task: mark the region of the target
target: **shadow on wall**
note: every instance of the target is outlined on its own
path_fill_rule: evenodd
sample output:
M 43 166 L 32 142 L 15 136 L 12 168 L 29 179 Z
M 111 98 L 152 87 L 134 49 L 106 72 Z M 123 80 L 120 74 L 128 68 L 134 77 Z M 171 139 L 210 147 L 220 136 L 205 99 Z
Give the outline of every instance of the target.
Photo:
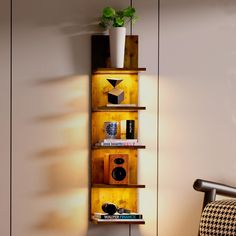
M 124 226 L 120 225 L 110 226 L 95 226 L 88 223 L 89 203 L 89 191 L 88 186 L 89 176 L 88 172 L 89 168 L 89 137 L 88 133 L 89 129 L 89 104 L 90 96 L 89 85 L 91 62 L 90 53 L 90 32 L 85 31 L 75 34 L 80 27 L 75 26 L 62 28 L 62 32 L 71 34 L 70 39 L 72 51 L 74 67 L 78 74 L 65 76 L 56 78 L 46 78 L 37 80 L 33 85 L 38 88 L 53 90 L 58 87 L 63 87 L 62 91 L 64 91 L 65 101 L 63 112 L 42 115 L 35 117 L 32 121 L 45 127 L 52 126 L 60 126 L 61 131 L 63 138 L 63 144 L 47 148 L 40 150 L 36 150 L 35 157 L 36 160 L 45 161 L 45 165 L 46 174 L 41 177 L 45 180 L 45 189 L 37 193 L 35 197 L 46 200 L 49 199 L 48 202 L 55 201 L 53 210 L 46 211 L 39 221 L 32 228 L 33 231 L 56 231 L 63 234 L 79 232 L 82 235 L 88 235 L 88 229 L 90 234 L 102 235 L 106 227 L 106 232 L 114 233 L 114 231 L 124 230 Z M 132 228 L 137 236 L 141 235 L 139 227 L 134 225 Z M 129 226 L 125 226 L 126 234 Z M 47 135 L 47 130 L 45 130 L 45 139 Z
M 64 142 L 59 146 L 53 147 L 41 150 L 36 153 L 36 157 L 47 162 L 50 161 L 47 167 L 46 179 L 46 186 L 45 190 L 37 194 L 37 198 L 51 199 L 55 199 L 54 210 L 47 211 L 39 222 L 33 228 L 33 230 L 61 232 L 63 235 L 72 232 L 80 232 L 81 235 L 86 235 L 88 224 L 88 214 L 89 210 L 88 203 L 89 195 L 88 191 L 89 141 L 88 129 L 89 127 L 89 117 L 88 113 L 89 107 L 89 90 L 90 58 L 90 35 L 98 30 L 97 23 L 93 22 L 90 24 L 78 25 L 76 21 L 80 22 L 81 18 L 74 21 L 60 25 L 61 32 L 69 38 L 70 42 L 72 59 L 75 75 L 56 78 L 51 78 L 41 79 L 36 82 L 35 86 L 49 87 L 53 90 L 55 85 L 63 86 L 68 85 L 73 89 L 70 91 L 66 91 L 70 98 L 66 102 L 66 112 L 48 114 L 35 118 L 34 122 L 53 125 L 61 125 Z M 44 24 L 48 26 L 47 19 Z
M 46 203 L 43 207 L 50 205 L 49 210 L 45 209 L 39 220 L 31 229 L 33 231 L 41 231 L 48 232 L 55 231 L 63 235 L 71 233 L 83 235 L 87 235 L 88 229 L 89 195 L 88 185 L 89 179 L 89 122 L 89 101 L 90 97 L 89 84 L 90 75 L 90 35 L 95 32 L 94 24 L 81 26 L 73 25 L 61 27 L 61 32 L 69 37 L 70 42 L 73 67 L 76 74 L 55 78 L 46 78 L 38 79 L 32 86 L 43 90 L 52 91 L 59 87 L 62 92 L 60 99 L 64 98 L 65 102 L 64 107 L 62 112 L 56 112 L 35 117 L 32 122 L 41 126 L 44 130 L 45 139 L 47 139 L 47 134 L 50 134 L 50 130 L 46 130 L 48 126 L 60 126 L 61 134 L 63 140 L 60 145 L 46 148 L 35 152 L 35 159 L 41 162 L 45 162 L 42 178 L 45 182 L 44 187 L 45 189 L 37 193 L 35 197 L 40 200 L 43 199 Z M 57 99 L 55 96 L 52 100 Z
M 44 171 L 42 177 L 45 181 L 45 189 L 35 195 L 38 199 L 42 199 L 50 205 L 52 200 L 54 203 L 50 210 L 46 211 L 38 223 L 36 223 L 32 230 L 65 232 L 64 234 L 71 232 L 87 232 L 88 206 L 88 166 L 89 154 L 88 150 L 89 146 L 89 139 L 88 135 L 89 119 L 88 108 L 89 104 L 88 93 L 89 76 L 74 75 L 76 76 L 71 76 L 52 79 L 48 79 L 38 80 L 34 85 L 43 89 L 46 88 L 50 90 L 57 89 L 61 86 L 65 102 L 63 112 L 35 117 L 32 122 L 41 125 L 41 127 L 55 126 L 59 126 L 62 134 L 62 141 L 61 145 L 36 151 L 35 156 L 36 160 L 45 162 Z M 46 139 L 49 131 L 45 129 L 44 134 Z

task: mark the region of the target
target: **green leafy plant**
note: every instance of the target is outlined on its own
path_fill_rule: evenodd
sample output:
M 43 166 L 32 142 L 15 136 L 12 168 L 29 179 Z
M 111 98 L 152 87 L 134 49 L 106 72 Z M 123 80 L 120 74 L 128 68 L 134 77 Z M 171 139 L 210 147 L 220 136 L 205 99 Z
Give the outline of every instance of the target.
M 137 16 L 135 14 L 135 8 L 131 7 L 128 7 L 122 10 L 115 10 L 114 8 L 110 7 L 105 7 L 103 10 L 99 25 L 104 28 L 107 29 L 113 27 L 122 27 L 126 24 L 131 21 L 133 23 L 137 20 Z

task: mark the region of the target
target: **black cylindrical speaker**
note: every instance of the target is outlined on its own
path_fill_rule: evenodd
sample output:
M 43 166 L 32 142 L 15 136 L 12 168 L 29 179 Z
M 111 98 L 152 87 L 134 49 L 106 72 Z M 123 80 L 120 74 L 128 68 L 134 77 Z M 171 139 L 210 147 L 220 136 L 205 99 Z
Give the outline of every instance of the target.
M 135 120 L 127 120 L 126 123 L 126 139 L 134 139 L 135 127 Z
M 104 203 L 102 206 L 102 210 L 106 213 L 108 213 L 110 215 L 114 215 L 116 213 L 117 209 L 116 205 L 112 203 Z

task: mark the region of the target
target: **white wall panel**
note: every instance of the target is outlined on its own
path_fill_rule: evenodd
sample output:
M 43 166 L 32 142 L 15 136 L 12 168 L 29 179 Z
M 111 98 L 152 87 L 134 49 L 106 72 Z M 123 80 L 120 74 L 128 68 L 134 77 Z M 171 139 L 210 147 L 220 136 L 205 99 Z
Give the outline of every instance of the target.
M 0 108 L 1 112 L 0 119 L 0 153 L 1 157 L 0 172 L 0 186 L 1 190 L 0 199 L 0 208 L 1 212 L 0 217 L 0 235 L 8 236 L 10 233 L 10 91 L 10 28 L 10 2 L 7 0 L 1 0 L 0 3 Z
M 139 182 L 146 184 L 146 188 L 139 191 L 139 210 L 143 213 L 145 220 L 145 225 L 139 226 L 132 226 L 132 235 L 153 236 L 157 236 L 157 157 L 157 125 L 158 93 L 158 78 L 157 74 L 158 56 L 158 36 L 157 32 L 158 28 L 158 8 L 156 0 L 142 1 L 144 0 L 134 0 L 134 6 L 137 11 L 139 18 L 133 28 L 133 33 L 139 35 L 139 66 L 148 68 L 146 72 L 140 74 L 139 83 L 139 104 L 147 107 L 147 110 L 139 112 L 139 135 L 141 143 L 145 143 L 148 148 L 139 151 Z
M 234 0 L 222 1 L 211 1 L 181 0 L 177 1 L 165 0 L 161 2 L 160 77 L 160 175 L 159 198 L 159 236 L 166 236 L 180 235 L 185 236 L 196 236 L 202 205 L 203 194 L 194 191 L 191 186 L 196 178 L 202 178 L 233 185 L 235 186 L 236 170 L 236 148 L 235 144 L 236 136 L 235 128 L 236 100 L 236 79 L 235 75 L 236 59 L 236 29 L 235 25 L 236 19 L 236 4 Z

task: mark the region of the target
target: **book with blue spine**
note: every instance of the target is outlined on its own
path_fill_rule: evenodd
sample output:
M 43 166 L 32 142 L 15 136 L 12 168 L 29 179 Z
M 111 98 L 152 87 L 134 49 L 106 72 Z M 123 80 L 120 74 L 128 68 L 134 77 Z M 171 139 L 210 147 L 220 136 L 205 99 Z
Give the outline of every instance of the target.
M 134 220 L 141 219 L 143 218 L 142 214 L 134 213 L 127 213 L 119 214 L 117 213 L 113 215 L 111 215 L 104 213 L 94 213 L 94 217 L 98 219 L 110 220 L 114 219 L 115 220 Z

